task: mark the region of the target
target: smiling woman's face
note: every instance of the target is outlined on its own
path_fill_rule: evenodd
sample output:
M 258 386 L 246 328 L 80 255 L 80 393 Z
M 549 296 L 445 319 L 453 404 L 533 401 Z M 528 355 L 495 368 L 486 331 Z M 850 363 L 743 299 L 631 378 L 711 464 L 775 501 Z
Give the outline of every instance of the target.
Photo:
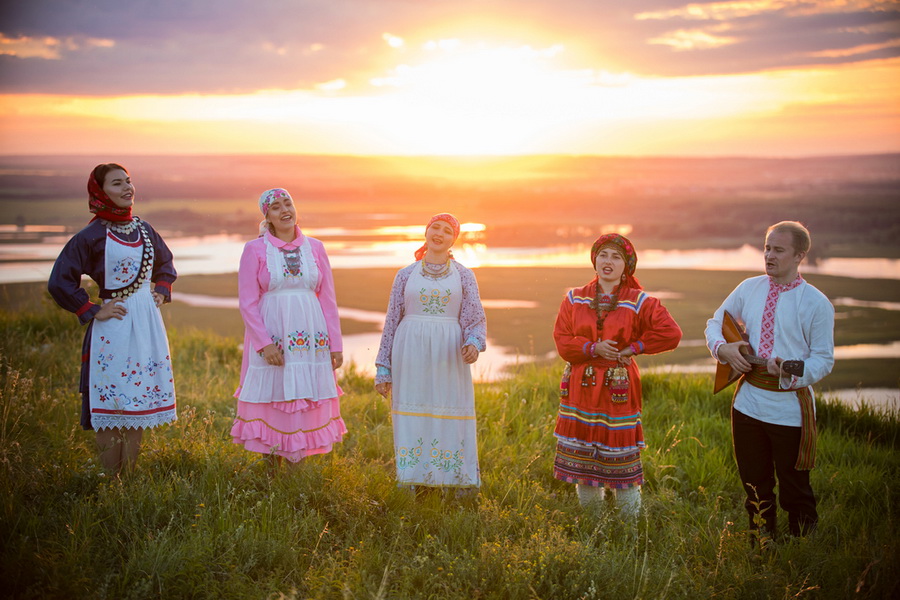
M 128 174 L 123 169 L 112 169 L 106 173 L 103 185 L 103 190 L 113 203 L 120 208 L 127 208 L 133 205 L 134 201 L 134 187 Z
M 292 229 L 296 223 L 296 209 L 292 200 L 290 197 L 278 197 L 272 201 L 266 214 L 266 219 L 278 230 L 283 230 Z
M 445 221 L 438 220 L 431 224 L 426 231 L 425 240 L 427 249 L 436 252 L 443 252 L 449 250 L 452 246 L 454 242 L 454 230 L 450 224 Z

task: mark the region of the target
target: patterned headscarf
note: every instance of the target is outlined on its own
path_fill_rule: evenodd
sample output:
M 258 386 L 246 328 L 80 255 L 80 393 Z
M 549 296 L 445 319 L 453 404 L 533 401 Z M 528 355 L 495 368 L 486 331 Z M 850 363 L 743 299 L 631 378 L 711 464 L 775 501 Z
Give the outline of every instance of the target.
M 266 191 L 261 194 L 259 200 L 259 208 L 264 217 L 266 215 L 270 206 L 275 200 L 292 199 L 288 191 L 282 188 L 274 188 Z
M 282 188 L 274 188 L 265 191 L 260 196 L 258 204 L 260 210 L 264 217 L 259 225 L 259 237 L 264 236 L 266 232 L 269 232 L 269 223 L 265 217 L 271 204 L 276 200 L 292 199 L 288 191 Z
M 621 235 L 616 233 L 608 233 L 600 236 L 594 243 L 591 250 L 591 259 L 592 267 L 596 268 L 596 260 L 597 256 L 602 249 L 607 247 L 612 248 L 621 253 L 625 261 L 624 283 L 629 287 L 640 289 L 642 288 L 634 276 L 637 262 L 637 254 L 634 246 L 628 239 Z
M 110 164 L 100 164 L 95 167 L 91 173 L 87 184 L 89 211 L 96 215 L 93 220 L 100 219 L 116 222 L 127 222 L 132 220 L 132 206 L 123 208 L 114 204 L 103 189 L 103 183 L 100 179 L 99 172 L 114 170 L 110 166 L 116 169 L 121 168 L 128 175 L 128 171 L 118 165 Z
M 432 216 L 425 228 L 426 235 L 432 224 L 438 221 L 444 221 L 450 225 L 454 234 L 453 241 L 455 242 L 459 236 L 461 230 L 459 221 L 456 217 L 449 213 L 440 213 Z M 421 260 L 424 256 L 427 250 L 427 244 L 423 244 L 420 248 L 416 250 L 415 255 L 416 260 Z M 449 255 L 452 259 L 452 250 Z

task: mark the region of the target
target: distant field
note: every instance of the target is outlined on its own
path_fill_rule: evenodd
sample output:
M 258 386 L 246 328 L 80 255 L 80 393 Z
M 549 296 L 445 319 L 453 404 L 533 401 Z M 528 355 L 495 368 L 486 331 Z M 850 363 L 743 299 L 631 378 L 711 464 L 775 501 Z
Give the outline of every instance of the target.
M 630 238 L 641 248 L 719 248 L 761 243 L 766 226 L 784 219 L 804 221 L 814 234 L 813 257 L 900 257 L 900 154 L 796 159 L 571 157 L 564 156 L 464 159 L 376 157 L 268 156 L 120 157 L 131 172 L 137 188 L 136 212 L 168 235 L 219 233 L 252 234 L 259 219 L 256 204 L 260 192 L 273 186 L 287 187 L 296 198 L 303 226 L 352 228 L 422 223 L 435 212 L 449 211 L 466 221 L 486 224 L 485 243 L 492 245 L 544 246 L 569 243 L 588 243 L 613 225 L 631 227 Z M 96 160 L 91 157 L 6 157 L 0 157 L 0 225 L 18 223 L 65 226 L 74 232 L 87 221 L 85 181 Z
M 531 301 L 537 304 L 534 308 L 487 308 L 489 338 L 492 343 L 514 349 L 518 354 L 542 356 L 553 353 L 552 328 L 562 297 L 568 289 L 588 283 L 592 274 L 588 267 L 584 269 L 534 268 L 481 268 L 476 270 L 482 297 L 486 299 Z M 751 273 L 685 270 L 639 270 L 638 277 L 649 293 L 663 293 L 664 303 L 685 332 L 682 347 L 670 353 L 640 358 L 642 365 L 682 364 L 709 359 L 703 341 L 706 321 L 733 287 Z M 836 307 L 836 345 L 881 344 L 900 340 L 900 312 L 874 308 Z M 339 307 L 381 312 L 385 310 L 395 269 L 334 270 Z M 823 386 L 833 389 L 860 387 L 897 387 L 900 370 L 900 358 L 840 360 Z M 243 326 L 238 310 L 191 307 L 176 301 L 163 310 L 169 328 L 210 331 L 239 340 L 243 335 Z M 900 280 L 864 280 L 811 274 L 807 279 L 831 298 L 850 297 L 858 300 L 900 302 Z M 175 298 L 179 292 L 230 297 L 236 296 L 236 274 L 185 276 L 175 282 Z M 42 284 L 9 284 L 0 287 L 0 300 L 8 307 L 24 307 L 46 294 Z M 379 331 L 375 325 L 342 318 L 342 329 L 345 334 Z

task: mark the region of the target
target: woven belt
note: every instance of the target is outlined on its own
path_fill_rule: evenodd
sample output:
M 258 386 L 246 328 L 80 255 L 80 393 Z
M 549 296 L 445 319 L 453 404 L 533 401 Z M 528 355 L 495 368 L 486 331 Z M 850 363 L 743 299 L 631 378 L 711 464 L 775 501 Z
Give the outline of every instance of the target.
M 779 378 L 772 375 L 763 366 L 754 366 L 752 370 L 741 377 L 735 391 L 735 398 L 742 384 L 746 382 L 760 389 L 776 392 L 796 392 L 801 411 L 801 439 L 795 469 L 800 470 L 811 470 L 815 465 L 817 431 L 816 426 L 813 395 L 809 386 L 794 390 L 780 389 Z

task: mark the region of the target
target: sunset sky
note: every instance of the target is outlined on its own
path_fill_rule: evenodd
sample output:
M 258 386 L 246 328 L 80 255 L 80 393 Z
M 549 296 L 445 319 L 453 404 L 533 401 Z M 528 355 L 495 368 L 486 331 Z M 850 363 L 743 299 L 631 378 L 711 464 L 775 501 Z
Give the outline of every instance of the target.
M 7 0 L 0 9 L 0 154 L 324 153 L 329 154 L 541 154 L 790 156 L 900 152 L 900 4 L 895 0 L 754 0 L 703 2 L 669 0 Z

